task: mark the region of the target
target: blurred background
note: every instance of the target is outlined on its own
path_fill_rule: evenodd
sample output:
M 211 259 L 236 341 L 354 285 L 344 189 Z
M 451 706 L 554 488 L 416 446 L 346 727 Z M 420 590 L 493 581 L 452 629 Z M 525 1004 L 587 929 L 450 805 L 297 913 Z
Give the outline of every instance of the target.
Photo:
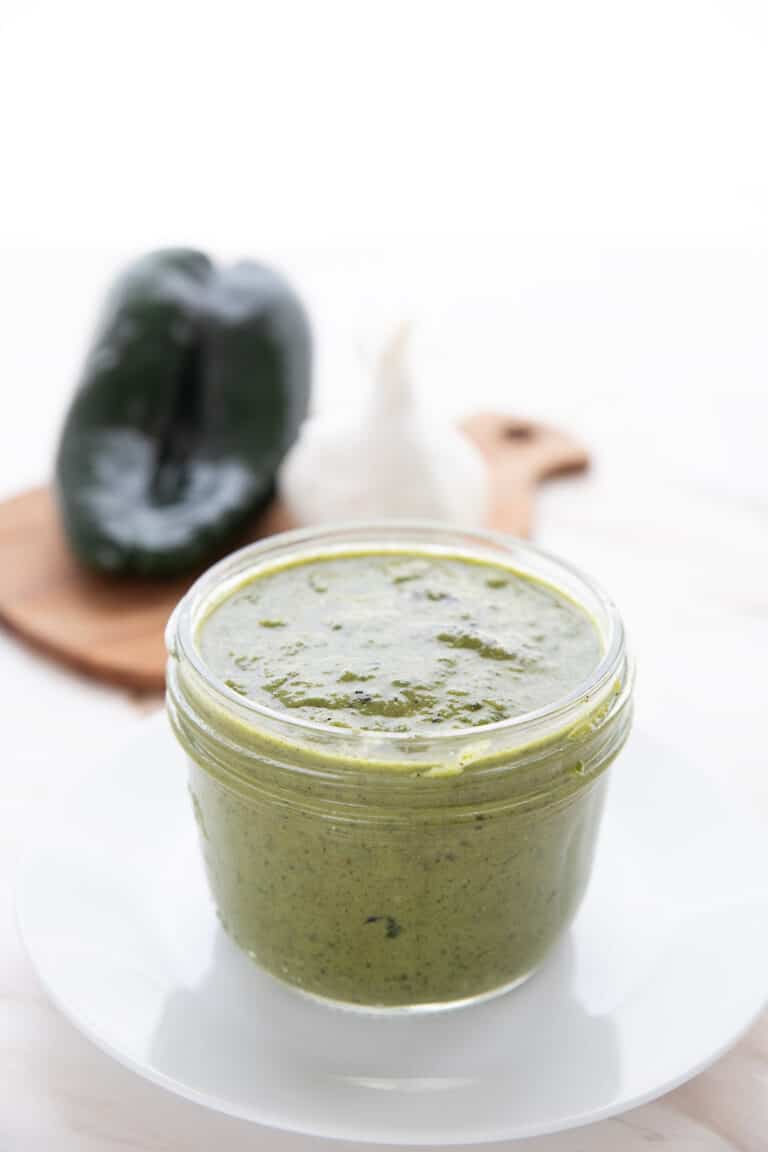
M 50 477 L 55 446 L 105 289 L 122 265 L 148 248 L 189 243 L 222 259 L 261 258 L 284 269 L 309 308 L 317 347 L 313 407 L 319 411 L 356 411 L 365 400 L 376 350 L 400 320 L 413 325 L 413 377 L 426 410 L 456 416 L 483 407 L 555 423 L 586 443 L 594 462 L 589 474 L 547 484 L 537 503 L 535 539 L 589 570 L 613 592 L 629 623 L 640 666 L 638 709 L 644 725 L 679 723 L 710 764 L 741 765 L 740 784 L 768 807 L 763 765 L 764 654 L 768 644 L 768 168 L 764 126 L 768 101 L 768 10 L 761 3 L 666 0 L 659 2 L 369 2 L 278 3 L 42 4 L 33 1 L 0 6 L 0 310 L 3 351 L 0 498 Z M 85 711 L 69 682 L 3 638 L 0 674 L 36 690 L 54 674 L 74 731 Z
M 364 385 L 357 350 L 403 315 L 415 323 L 422 385 L 433 402 L 460 408 L 488 401 L 566 421 L 595 442 L 613 458 L 617 440 L 648 410 L 654 410 L 653 441 L 624 435 L 618 457 L 630 453 L 654 484 L 674 469 L 682 435 L 698 444 L 686 461 L 692 482 L 716 474 L 734 495 L 744 485 L 766 491 L 760 460 L 760 424 L 745 414 L 765 392 L 768 211 L 768 161 L 762 143 L 768 82 L 763 67 L 768 16 L 761 4 L 689 3 L 420 3 L 228 4 L 215 5 L 135 5 L 129 11 L 96 4 L 5 4 L 0 15 L 0 95 L 3 112 L 0 294 L 9 400 L 0 484 L 35 482 L 45 473 L 104 289 L 120 265 L 148 247 L 187 243 L 226 257 L 252 256 L 278 263 L 295 281 L 312 313 L 319 356 L 316 402 L 355 404 Z

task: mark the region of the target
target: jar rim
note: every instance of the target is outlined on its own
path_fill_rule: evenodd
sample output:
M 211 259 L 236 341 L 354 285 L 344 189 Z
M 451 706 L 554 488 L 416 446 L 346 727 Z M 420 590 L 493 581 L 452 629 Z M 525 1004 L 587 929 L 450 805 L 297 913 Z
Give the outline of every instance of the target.
M 373 744 L 389 750 L 426 739 L 434 749 L 444 749 L 492 737 L 496 739 L 508 735 L 524 744 L 536 739 L 544 730 L 568 728 L 569 717 L 594 703 L 620 679 L 622 695 L 630 690 L 631 667 L 626 659 L 624 626 L 615 603 L 595 580 L 557 555 L 511 535 L 484 530 L 466 529 L 438 521 L 403 520 L 351 521 L 289 531 L 259 540 L 231 553 L 206 570 L 179 601 L 166 627 L 166 645 L 170 655 L 185 659 L 220 706 L 240 720 L 282 729 L 297 738 L 330 738 L 350 748 L 365 746 L 368 757 Z M 346 555 L 357 550 L 404 551 L 417 548 L 428 553 L 460 555 L 496 563 L 550 584 L 562 595 L 568 596 L 593 618 L 603 642 L 603 652 L 595 668 L 566 694 L 532 711 L 487 724 L 432 732 L 416 729 L 407 733 L 363 728 L 347 729 L 285 713 L 239 695 L 214 675 L 202 656 L 194 635 L 206 608 L 224 597 L 228 586 L 267 559 L 286 559 L 305 550 L 307 559 L 328 555 L 327 547 L 344 547 Z M 574 595 L 556 577 L 578 588 Z M 593 609 L 598 609 L 601 619 L 596 621 Z M 580 590 L 592 607 L 584 603 Z

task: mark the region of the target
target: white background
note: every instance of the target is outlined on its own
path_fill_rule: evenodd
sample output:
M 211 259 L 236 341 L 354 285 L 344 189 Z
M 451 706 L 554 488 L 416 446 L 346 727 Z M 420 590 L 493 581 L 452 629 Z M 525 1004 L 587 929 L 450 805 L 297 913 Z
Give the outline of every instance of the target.
M 0 1 L 0 322 L 3 416 L 0 426 L 0 495 L 44 479 L 101 293 L 119 262 L 160 243 L 194 243 L 226 258 L 247 255 L 276 261 L 294 277 L 313 314 L 318 346 L 317 407 L 360 404 L 372 352 L 394 322 L 406 316 L 416 326 L 415 370 L 425 405 L 453 413 L 485 405 L 556 420 L 588 441 L 596 461 L 590 478 L 550 485 L 540 503 L 537 538 L 591 570 L 611 589 L 629 621 L 640 663 L 639 718 L 646 725 L 677 723 L 710 771 L 725 772 L 748 801 L 768 808 L 763 712 L 768 641 L 768 168 L 768 8 L 756 3 L 401 2 L 45 4 Z M 12 924 L 10 874 L 19 850 L 34 840 L 35 806 L 83 738 L 106 738 L 135 723 L 132 707 L 121 697 L 52 670 L 2 635 L 0 642 L 4 711 L 0 844 L 0 1148 L 5 1152 L 273 1148 L 309 1149 L 311 1141 L 248 1131 L 145 1086 L 95 1053 L 46 1007 L 19 948 Z M 657 1133 L 676 1151 L 768 1148 L 768 1037 L 759 1037 L 682 1093 L 584 1136 L 532 1142 L 530 1150 L 635 1152 Z M 726 720 L 714 747 L 706 722 L 713 708 Z

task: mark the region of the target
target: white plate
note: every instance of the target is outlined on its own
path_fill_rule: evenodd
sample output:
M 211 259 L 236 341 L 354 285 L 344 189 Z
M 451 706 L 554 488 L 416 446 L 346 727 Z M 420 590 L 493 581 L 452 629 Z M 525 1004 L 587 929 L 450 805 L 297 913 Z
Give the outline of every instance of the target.
M 764 1005 L 768 981 L 768 924 L 764 840 L 695 767 L 637 731 L 615 768 L 592 884 L 571 932 L 543 969 L 524 987 L 486 1004 L 425 1016 L 373 1016 L 330 1008 L 301 997 L 260 972 L 222 933 L 208 898 L 186 789 L 184 761 L 160 716 L 144 723 L 134 743 L 101 761 L 97 773 L 44 823 L 22 875 L 19 897 L 20 927 L 33 962 L 53 1002 L 95 1043 L 135 1071 L 179 1094 L 238 1117 L 317 1135 L 397 1143 L 462 1143 L 543 1134 L 606 1117 L 657 1095 L 701 1069 L 741 1035 Z

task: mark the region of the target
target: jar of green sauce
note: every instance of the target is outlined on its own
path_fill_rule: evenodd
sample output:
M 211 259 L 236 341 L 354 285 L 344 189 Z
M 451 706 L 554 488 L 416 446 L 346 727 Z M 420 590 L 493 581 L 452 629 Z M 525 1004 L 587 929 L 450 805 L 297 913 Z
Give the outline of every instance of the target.
M 508 537 L 404 521 L 293 532 L 249 546 L 215 565 L 188 591 L 169 622 L 167 694 L 171 724 L 189 759 L 189 788 L 213 900 L 224 929 L 264 970 L 306 993 L 350 1005 L 393 1009 L 442 1007 L 492 995 L 522 982 L 540 965 L 572 920 L 588 883 L 610 767 L 627 738 L 631 722 L 632 672 L 620 617 L 611 600 L 585 575 L 535 547 Z

